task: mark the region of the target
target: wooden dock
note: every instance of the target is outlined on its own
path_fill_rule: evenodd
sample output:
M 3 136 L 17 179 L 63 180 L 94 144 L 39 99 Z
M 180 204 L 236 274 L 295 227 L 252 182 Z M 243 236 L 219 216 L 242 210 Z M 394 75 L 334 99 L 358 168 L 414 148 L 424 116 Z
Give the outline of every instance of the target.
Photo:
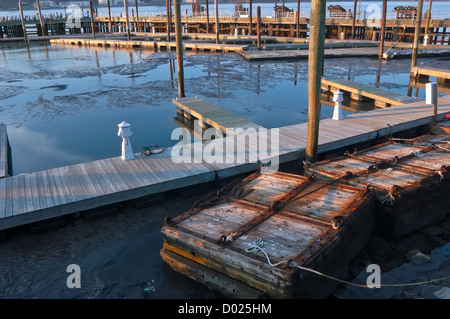
M 89 47 L 101 47 L 106 48 L 110 47 L 121 48 L 138 48 L 156 51 L 169 51 L 176 50 L 176 42 L 160 41 L 149 40 L 147 41 L 127 40 L 101 39 L 95 40 L 91 39 L 69 38 L 61 38 L 59 39 L 51 39 L 50 42 L 53 45 L 67 45 Z M 241 52 L 247 50 L 247 46 L 245 45 L 222 44 L 210 43 L 203 43 L 183 42 L 183 49 L 186 51 L 213 52 L 221 52 L 225 53 L 236 52 Z
M 234 162 L 187 162 L 175 163 L 171 157 L 172 147 L 161 153 L 148 156 L 136 154 L 136 160 L 124 161 L 117 157 L 9 177 L 0 178 L 0 230 L 6 229 L 38 221 L 117 203 L 184 187 L 212 181 L 253 171 L 260 167 L 262 161 L 245 161 L 247 154 L 239 154 L 236 150 Z M 395 133 L 432 123 L 433 119 L 433 108 L 422 100 L 396 107 L 381 109 L 348 115 L 344 120 L 336 121 L 328 118 L 320 122 L 319 143 L 319 153 L 338 150 L 360 143 L 389 136 Z M 265 158 L 275 157 L 282 163 L 302 160 L 305 155 L 307 122 L 278 128 L 279 150 Z M 193 144 L 193 154 L 199 146 L 201 152 L 211 143 L 227 143 L 229 138 L 236 142 L 240 135 L 232 135 L 222 139 Z M 450 96 L 439 98 L 438 117 L 441 119 L 450 112 Z M 249 140 L 248 144 L 256 142 Z M 257 144 L 252 146 L 257 149 Z
M 174 270 L 232 298 L 324 298 L 340 283 L 306 273 L 301 273 L 292 263 L 312 268 L 337 277 L 344 277 L 347 265 L 367 243 L 375 230 L 375 215 L 374 195 L 352 186 L 326 183 L 322 180 L 278 172 L 266 174 L 257 172 L 244 179 L 227 185 L 217 194 L 213 194 L 196 203 L 193 209 L 177 216 L 168 216 L 161 231 L 164 241 L 160 255 Z M 261 250 L 266 252 L 267 260 Z
M 437 78 L 437 82 L 440 83 L 444 84 L 446 83 L 450 83 L 450 70 L 443 69 L 426 66 L 417 67 L 417 66 L 412 68 L 411 72 L 415 78 L 419 78 L 422 81 L 428 81 L 430 76 L 436 77 Z
M 186 97 L 182 98 L 173 99 L 173 103 L 177 106 L 177 121 L 183 124 L 194 130 L 193 124 L 196 119 L 200 125 L 201 131 L 203 131 L 209 127 L 213 127 L 221 131 L 225 135 L 235 135 L 236 133 L 235 129 L 238 128 L 245 130 L 249 128 L 259 129 L 261 126 L 236 115 L 218 106 L 197 97 Z
M 442 221 L 449 212 L 447 208 L 450 204 L 450 198 L 448 194 L 450 190 L 450 184 L 447 180 L 450 176 L 450 149 L 448 149 L 449 136 L 438 137 L 433 135 L 427 135 L 407 140 L 392 141 L 372 147 L 356 153 L 350 153 L 334 159 L 307 165 L 305 169 L 305 176 L 314 176 L 330 181 L 341 178 L 350 173 L 351 177 L 341 180 L 343 183 L 364 189 L 370 188 L 376 195 L 380 204 L 378 208 L 378 231 L 387 237 L 397 238 Z
M 414 102 L 414 98 L 402 95 L 395 92 L 374 87 L 364 84 L 344 79 L 333 79 L 333 80 L 322 78 L 321 82 L 322 90 L 329 91 L 333 93 L 339 90 L 351 95 L 352 99 L 357 101 L 368 100 L 374 101 L 375 107 L 385 107 L 402 105 L 402 104 Z
M 5 124 L 1 123 L 0 124 L 0 179 L 7 176 L 11 175 L 10 158 L 11 154 L 10 153 L 10 148 L 9 141 L 7 133 L 7 128 Z M 0 209 L 1 211 L 1 207 L 0 205 Z
M 444 220 L 448 213 L 450 184 L 450 136 L 441 137 L 426 135 L 398 142 L 392 140 L 355 153 L 348 152 L 338 158 L 305 165 L 305 176 L 283 173 L 263 174 L 255 173 L 245 178 L 234 182 L 196 202 L 192 209 L 177 216 L 167 216 L 161 231 L 164 241 L 160 253 L 165 262 L 176 271 L 232 298 L 327 298 L 343 280 L 348 278 L 348 264 L 370 240 L 376 229 L 381 233 L 396 238 Z
M 270 50 L 250 51 L 240 52 L 240 55 L 247 60 L 252 61 L 275 60 L 306 59 L 308 58 L 309 54 L 308 50 L 293 50 L 285 49 L 283 50 Z M 358 47 L 354 48 L 342 48 L 324 49 L 324 57 L 328 58 L 362 57 L 377 58 L 379 57 L 379 48 L 373 47 Z M 450 49 L 444 49 L 438 50 L 434 49 L 420 49 L 417 56 L 423 57 L 446 56 L 450 55 Z M 399 50 L 395 51 L 390 50 L 395 58 L 407 58 L 411 56 L 411 50 Z

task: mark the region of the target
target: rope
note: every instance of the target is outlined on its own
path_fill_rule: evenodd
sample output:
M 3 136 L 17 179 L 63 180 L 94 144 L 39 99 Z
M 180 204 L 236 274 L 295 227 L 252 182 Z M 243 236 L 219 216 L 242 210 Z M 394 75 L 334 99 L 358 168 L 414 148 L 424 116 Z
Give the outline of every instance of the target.
M 295 268 L 313 273 L 326 278 L 345 284 L 362 288 L 374 288 L 367 285 L 360 284 L 344 280 L 331 276 L 310 268 L 301 266 L 294 261 L 290 261 L 289 264 L 290 267 Z M 275 267 L 279 265 L 287 262 L 287 260 L 281 261 L 275 264 L 272 263 L 266 251 L 263 249 L 264 245 L 264 240 L 261 238 L 257 238 L 254 242 L 252 246 L 246 249 L 246 252 L 253 253 L 263 252 L 270 266 Z M 380 284 L 379 287 L 402 287 L 422 285 L 426 284 L 439 282 L 450 278 L 450 276 L 446 276 L 436 279 L 432 279 L 425 281 L 409 283 L 401 284 Z

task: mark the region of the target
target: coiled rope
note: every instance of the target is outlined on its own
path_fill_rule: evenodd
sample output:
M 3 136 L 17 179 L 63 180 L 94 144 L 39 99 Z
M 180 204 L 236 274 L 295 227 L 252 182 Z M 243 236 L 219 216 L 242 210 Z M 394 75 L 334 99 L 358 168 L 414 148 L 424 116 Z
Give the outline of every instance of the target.
M 292 268 L 296 268 L 307 271 L 332 280 L 349 285 L 354 286 L 361 288 L 373 288 L 373 287 L 344 280 L 331 276 L 310 268 L 301 266 L 294 261 L 290 261 L 288 265 Z M 281 264 L 289 262 L 286 260 L 284 260 L 274 264 L 271 262 L 270 258 L 267 253 L 264 249 L 264 240 L 261 238 L 257 238 L 254 242 L 252 246 L 245 250 L 250 253 L 254 253 L 263 252 L 266 257 L 267 261 L 270 266 L 275 267 Z M 438 278 L 436 279 L 432 279 L 425 281 L 409 283 L 401 284 L 380 284 L 379 287 L 399 287 L 414 286 L 426 284 L 439 282 L 450 278 L 450 275 L 445 277 Z

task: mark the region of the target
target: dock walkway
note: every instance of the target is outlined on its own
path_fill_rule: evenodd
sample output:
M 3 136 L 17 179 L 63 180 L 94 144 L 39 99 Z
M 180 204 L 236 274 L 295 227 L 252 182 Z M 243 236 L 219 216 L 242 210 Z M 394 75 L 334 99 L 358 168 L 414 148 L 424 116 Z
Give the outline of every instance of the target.
M 333 79 L 333 80 L 322 78 L 321 83 L 323 90 L 333 92 L 340 90 L 351 94 L 351 98 L 358 101 L 365 99 L 373 100 L 376 107 L 381 107 L 396 106 L 416 101 L 413 97 L 404 96 L 395 92 L 378 88 L 344 79 Z
M 178 98 L 173 100 L 173 102 L 177 107 L 177 116 L 186 119 L 191 122 L 196 119 L 200 121 L 203 129 L 207 129 L 207 126 L 213 127 L 219 130 L 226 135 L 236 135 L 235 128 L 241 128 L 245 130 L 251 128 L 259 129 L 261 126 L 238 116 L 222 108 L 207 101 L 200 99 L 197 97 L 185 97 L 183 98 Z
M 411 72 L 416 78 L 418 77 L 424 80 L 429 80 L 429 77 L 432 76 L 437 77 L 438 82 L 443 82 L 441 83 L 449 82 L 450 80 L 450 70 L 443 69 L 426 66 L 422 66 L 420 67 L 413 67 L 411 71 Z
M 135 160 L 124 161 L 119 157 L 111 158 L 9 177 L 0 178 L 0 230 L 6 229 L 43 220 L 151 195 L 253 171 L 261 165 L 257 162 L 235 160 L 233 163 L 201 162 L 175 163 L 171 157 L 172 147 L 161 153 L 148 156 L 136 154 Z M 390 135 L 398 132 L 428 124 L 433 121 L 433 108 L 422 100 L 400 106 L 353 114 L 340 121 L 325 119 L 320 122 L 319 144 L 318 153 L 345 148 L 355 144 Z M 277 156 L 279 163 L 283 163 L 304 158 L 307 134 L 307 122 L 279 128 L 279 154 L 269 154 L 268 158 Z M 438 118 L 443 118 L 450 110 L 450 96 L 445 96 L 438 100 Z M 203 150 L 216 140 L 192 145 L 194 150 L 198 147 Z M 219 140 L 238 139 L 239 135 L 233 135 Z M 235 152 L 235 158 L 243 156 Z
M 53 45 L 72 45 L 90 47 L 106 47 L 129 48 L 139 48 L 152 50 L 156 51 L 167 50 L 167 51 L 176 50 L 176 42 L 160 41 L 150 40 L 146 41 L 138 40 L 129 40 L 131 41 L 114 39 L 98 39 L 96 40 L 92 39 L 70 38 L 62 38 L 58 39 L 51 39 L 50 42 Z M 218 52 L 228 53 L 231 52 L 240 52 L 247 50 L 248 46 L 246 45 L 221 44 L 211 43 L 201 43 L 189 42 L 183 41 L 183 49 L 187 51 Z
M 0 123 L 0 178 L 2 178 L 8 176 L 10 171 L 9 164 L 9 144 L 7 132 L 6 125 L 2 123 Z

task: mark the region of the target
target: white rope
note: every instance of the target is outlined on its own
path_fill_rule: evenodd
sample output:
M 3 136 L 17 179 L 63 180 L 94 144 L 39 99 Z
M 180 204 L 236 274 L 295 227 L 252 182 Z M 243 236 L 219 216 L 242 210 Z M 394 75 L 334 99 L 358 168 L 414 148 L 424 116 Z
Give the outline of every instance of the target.
M 337 281 L 345 284 L 354 286 L 362 288 L 372 288 L 367 285 L 359 284 L 347 281 L 331 276 L 325 274 L 316 270 L 298 265 L 295 261 L 290 261 L 289 266 L 293 268 L 295 267 L 299 269 L 307 271 L 329 279 Z M 262 238 L 258 238 L 251 247 L 247 248 L 246 251 L 250 253 L 256 253 L 262 251 L 265 255 L 270 266 L 274 267 L 287 262 L 286 260 L 281 261 L 275 264 L 272 264 L 268 255 L 263 248 L 264 246 L 264 242 Z M 441 278 L 433 279 L 427 281 L 417 282 L 402 284 L 383 284 L 379 287 L 400 287 L 421 285 L 425 284 L 434 283 L 441 281 L 446 280 L 450 278 L 450 276 L 446 276 Z
M 279 263 L 273 264 L 272 264 L 268 255 L 264 249 L 263 250 L 264 244 L 264 242 L 262 238 L 257 238 L 252 246 L 246 249 L 246 251 L 252 253 L 256 253 L 260 251 L 262 251 L 265 255 L 270 266 L 274 267 L 287 262 L 286 260 L 278 262 Z

